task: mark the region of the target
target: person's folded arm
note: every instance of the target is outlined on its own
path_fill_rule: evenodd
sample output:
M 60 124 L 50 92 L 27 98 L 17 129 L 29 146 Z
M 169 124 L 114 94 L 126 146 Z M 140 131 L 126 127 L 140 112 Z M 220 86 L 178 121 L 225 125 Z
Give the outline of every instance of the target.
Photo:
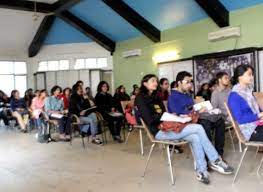
M 135 105 L 136 105 L 140 114 L 142 118 L 145 122 L 147 125 L 151 125 L 151 126 L 155 125 L 157 126 L 161 123 L 160 118 L 159 116 L 153 116 L 150 111 L 148 107 L 141 97 L 139 96 L 138 96 L 135 101 Z
M 251 110 L 251 113 L 243 112 L 242 108 L 241 107 L 241 106 L 245 107 L 244 106 L 248 105 L 244 99 L 236 93 L 232 93 L 229 97 L 228 101 L 228 105 L 234 118 L 239 124 L 243 124 L 257 121 L 259 118 L 257 114 L 254 114 Z

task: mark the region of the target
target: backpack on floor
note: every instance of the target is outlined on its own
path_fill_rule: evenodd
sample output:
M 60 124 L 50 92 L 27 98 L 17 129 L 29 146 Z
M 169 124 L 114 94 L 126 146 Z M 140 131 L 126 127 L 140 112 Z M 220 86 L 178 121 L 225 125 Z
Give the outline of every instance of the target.
M 40 143 L 46 143 L 48 142 L 50 137 L 49 128 L 49 124 L 47 123 L 42 122 L 40 127 L 38 128 L 37 141 Z

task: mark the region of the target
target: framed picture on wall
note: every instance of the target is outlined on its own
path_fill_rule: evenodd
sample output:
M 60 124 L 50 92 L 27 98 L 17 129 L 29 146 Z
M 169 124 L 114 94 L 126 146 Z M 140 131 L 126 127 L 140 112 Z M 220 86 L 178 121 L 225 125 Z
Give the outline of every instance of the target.
M 221 71 L 225 71 L 226 72 L 232 77 L 234 73 L 235 68 L 241 64 L 250 65 L 255 69 L 255 83 L 257 79 L 257 69 L 255 59 L 255 52 L 251 52 L 239 54 L 232 54 L 231 56 L 231 52 L 227 52 L 225 55 L 221 53 L 218 57 L 215 52 L 215 54 L 210 54 L 206 59 L 205 55 L 194 58 L 194 75 L 195 89 L 195 93 L 199 90 L 204 83 L 210 83 L 215 78 L 217 73 Z

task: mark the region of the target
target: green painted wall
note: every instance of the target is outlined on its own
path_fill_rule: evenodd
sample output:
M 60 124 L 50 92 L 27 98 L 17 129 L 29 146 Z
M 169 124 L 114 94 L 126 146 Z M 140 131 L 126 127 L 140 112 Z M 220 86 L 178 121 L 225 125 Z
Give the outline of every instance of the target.
M 159 43 L 152 43 L 149 39 L 144 36 L 129 40 L 117 43 L 116 50 L 113 56 L 114 74 L 114 81 L 115 87 L 123 83 L 129 91 L 134 83 L 139 83 L 142 76 L 148 73 L 157 73 L 157 64 L 154 63 L 152 59 L 153 55 L 160 52 L 176 50 L 180 55 L 179 59 L 186 58 L 196 55 L 214 52 L 250 47 L 263 47 L 263 5 L 260 5 L 252 7 L 235 11 L 230 13 L 230 22 L 231 26 L 241 26 L 241 37 L 229 39 L 217 42 L 208 42 L 207 37 L 208 33 L 219 29 L 215 23 L 210 19 L 205 19 L 191 24 L 170 29 L 162 32 L 161 37 L 162 41 Z M 122 52 L 138 48 L 142 49 L 142 55 L 138 57 L 126 58 L 122 58 Z

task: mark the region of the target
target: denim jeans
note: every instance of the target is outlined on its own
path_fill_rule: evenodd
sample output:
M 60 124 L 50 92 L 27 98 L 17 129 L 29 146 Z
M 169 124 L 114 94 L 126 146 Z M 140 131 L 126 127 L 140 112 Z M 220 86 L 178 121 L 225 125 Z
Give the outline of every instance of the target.
M 204 129 L 201 125 L 197 124 L 189 124 L 179 133 L 174 132 L 172 131 L 166 132 L 160 131 L 156 134 L 155 138 L 158 140 L 170 140 L 170 141 L 174 140 L 183 139 L 189 142 L 193 150 L 193 155 L 196 163 L 196 167 L 198 172 L 203 172 L 207 171 L 207 163 L 205 159 L 205 155 L 208 157 L 209 161 L 213 162 L 214 161 L 219 158 L 219 156 L 216 150 L 208 138 Z
M 224 152 L 225 134 L 225 122 L 223 118 L 221 118 L 215 122 L 212 122 L 208 120 L 204 119 L 199 119 L 198 123 L 199 123 L 203 126 L 206 133 L 208 137 L 211 142 L 213 141 L 212 137 L 213 133 L 212 133 L 214 129 L 215 135 L 214 133 L 215 147 L 216 149 L 219 154 L 220 155 L 222 156 Z
M 61 117 L 63 118 L 59 118 L 49 117 L 51 121 L 52 120 L 56 120 L 58 123 L 59 132 L 60 134 L 64 134 L 69 135 L 70 133 L 71 126 L 71 122 L 70 118 L 69 118 L 65 116 Z
M 34 120 L 35 127 L 38 129 L 42 127 L 41 126 L 42 120 L 39 118 L 35 119 Z
M 84 116 L 80 117 L 80 122 L 83 124 L 81 128 L 81 131 L 87 133 L 90 129 L 90 132 L 92 136 L 96 136 L 96 135 L 98 132 L 98 126 L 97 117 L 95 113 L 92 113 L 87 116 Z

